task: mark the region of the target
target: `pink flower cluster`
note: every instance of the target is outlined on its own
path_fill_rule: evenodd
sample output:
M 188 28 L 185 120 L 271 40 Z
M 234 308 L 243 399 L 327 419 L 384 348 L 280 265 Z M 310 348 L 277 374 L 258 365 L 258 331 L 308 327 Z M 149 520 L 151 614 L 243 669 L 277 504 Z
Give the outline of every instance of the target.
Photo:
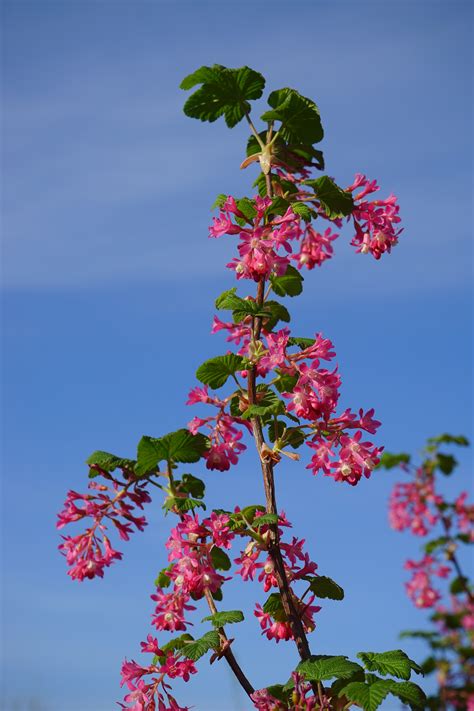
M 283 215 L 266 222 L 266 214 L 272 202 L 268 197 L 263 198 L 257 195 L 252 202 L 256 215 L 251 219 L 245 217 L 234 197 L 228 196 L 209 230 L 209 236 L 214 238 L 226 235 L 239 235 L 238 255 L 227 266 L 235 271 L 238 279 L 250 279 L 256 281 L 274 275 L 279 276 L 285 273 L 292 260 L 298 267 L 311 269 L 321 265 L 333 256 L 332 242 L 339 236 L 329 227 L 319 232 L 309 223 L 305 224 L 290 206 Z M 399 209 L 394 194 L 383 200 L 367 201 L 366 196 L 380 189 L 375 180 L 371 181 L 361 174 L 357 174 L 353 184 L 347 188 L 347 192 L 361 191 L 354 196 L 355 205 L 352 214 L 356 233 L 351 243 L 361 253 L 371 253 L 377 260 L 395 245 L 402 230 L 395 227 L 400 222 Z M 295 200 L 309 202 L 321 218 L 331 221 L 338 229 L 343 225 L 340 218 L 329 219 L 313 194 L 309 192 L 303 181 L 308 175 L 304 170 L 299 177 L 280 171 L 280 176 L 292 182 L 298 190 L 293 196 Z M 247 224 L 243 226 L 236 223 L 236 219 Z
M 457 498 L 454 505 L 454 511 L 457 516 L 457 523 L 459 530 L 463 533 L 468 534 L 470 541 L 474 543 L 474 504 L 466 504 L 468 493 L 464 491 Z
M 287 409 L 299 418 L 311 421 L 313 434 L 307 443 L 315 452 L 308 467 L 315 474 L 321 470 L 325 475 L 333 477 L 337 481 L 343 481 L 351 485 L 356 485 L 363 475 L 368 478 L 379 460 L 382 449 L 375 447 L 371 442 L 361 442 L 362 430 L 374 434 L 381 423 L 373 418 L 374 410 L 370 410 L 365 413 L 360 409 L 358 416 L 347 409 L 337 418 L 336 414 L 341 380 L 336 366 L 332 371 L 320 366 L 322 360 L 331 360 L 335 355 L 332 342 L 318 333 L 313 344 L 295 353 L 288 353 L 286 349 L 290 335 L 288 329 L 283 329 L 267 339 L 268 357 L 266 362 L 271 361 L 272 367 L 279 367 L 279 372 L 298 378 L 291 392 L 284 392 L 283 396 L 289 401 Z M 346 431 L 352 429 L 359 429 L 353 436 Z
M 173 679 L 178 677 L 188 682 L 190 675 L 197 673 L 194 661 L 182 658 L 172 652 L 166 653 L 159 649 L 157 639 L 148 634 L 147 641 L 141 643 L 142 652 L 148 652 L 155 655 L 153 663 L 148 666 L 141 666 L 133 660 L 129 661 L 125 660 L 122 666 L 121 674 L 122 678 L 121 686 L 127 685 L 129 692 L 124 698 L 125 704 L 120 703 L 121 708 L 133 711 L 189 711 L 189 707 L 181 707 L 169 693 L 170 685 L 164 681 L 166 677 Z M 155 675 L 146 682 L 144 676 Z
M 433 607 L 441 597 L 441 593 L 432 586 L 432 577 L 446 578 L 451 572 L 450 567 L 439 563 L 433 556 L 426 555 L 419 561 L 407 560 L 405 564 L 405 569 L 413 571 L 412 578 L 405 585 L 409 597 L 414 603 L 416 607 L 423 608 Z
M 146 523 L 145 516 L 137 516 L 134 512 L 135 507 L 142 510 L 145 504 L 152 501 L 146 488 L 147 482 L 139 480 L 128 470 L 122 469 L 125 481 L 120 481 L 109 473 L 96 466 L 92 466 L 110 483 L 108 487 L 93 480 L 89 484 L 89 488 L 97 493 L 81 494 L 72 490 L 68 492 L 64 508 L 58 515 L 57 528 L 61 529 L 66 525 L 87 518 L 92 518 L 92 524 L 85 532 L 75 536 L 62 536 L 63 542 L 58 548 L 65 556 L 70 569 L 67 574 L 73 579 L 82 581 L 86 578 L 91 579 L 97 576 L 103 577 L 105 568 L 111 565 L 113 561 L 122 558 L 122 554 L 113 548 L 106 533 L 106 520 L 116 529 L 121 539 L 127 541 L 134 527 L 142 532 Z
M 284 216 L 280 216 L 265 224 L 265 212 L 271 204 L 271 199 L 256 196 L 253 201 L 256 213 L 251 226 L 247 227 L 240 227 L 232 222 L 232 216 L 245 220 L 244 215 L 238 208 L 234 198 L 230 195 L 222 206 L 219 218 L 215 218 L 209 232 L 210 237 L 219 237 L 225 234 L 239 234 L 240 241 L 238 247 L 239 257 L 234 258 L 227 266 L 235 271 L 238 279 L 251 279 L 258 282 L 262 277 L 266 279 L 272 274 L 279 276 L 285 273 L 290 262 L 289 254 L 292 250 L 290 242 L 301 237 L 300 218 L 289 208 Z M 283 249 L 283 254 L 278 252 Z
M 189 623 L 185 619 L 185 612 L 196 608 L 189 604 L 189 600 L 202 598 L 207 590 L 213 594 L 220 588 L 226 579 L 215 570 L 212 562 L 211 551 L 214 546 L 229 548 L 234 535 L 227 527 L 229 517 L 225 514 L 217 514 L 213 512 L 210 517 L 200 522 L 197 515 L 182 515 L 180 523 L 172 530 L 166 545 L 169 551 L 168 558 L 170 565 L 165 574 L 173 583 L 172 591 L 168 592 L 159 587 L 152 598 L 156 604 L 152 623 L 158 630 L 171 631 L 185 630 Z
M 337 418 L 336 414 L 341 380 L 336 367 L 331 370 L 322 367 L 321 362 L 335 358 L 334 344 L 319 333 L 311 345 L 295 352 L 290 352 L 290 332 L 287 327 L 275 332 L 268 332 L 262 327 L 259 351 L 251 346 L 251 323 L 246 321 L 237 324 L 224 322 L 215 317 L 212 331 L 226 330 L 229 334 L 227 339 L 241 346 L 238 353 L 254 362 L 258 375 L 265 377 L 270 372 L 295 378 L 295 383 L 291 390 L 282 394 L 288 401 L 287 410 L 294 413 L 298 418 L 310 421 L 313 432 L 307 443 L 315 452 L 308 467 L 315 474 L 320 471 L 336 480 L 356 485 L 363 475 L 368 478 L 379 461 L 383 448 L 377 448 L 371 442 L 361 441 L 362 430 L 374 434 L 381 423 L 374 419 L 374 409 L 364 412 L 360 410 L 357 416 L 348 408 Z M 206 390 L 196 388 L 191 394 L 188 404 L 198 400 L 215 403 L 219 408 L 221 401 L 209 398 Z M 192 432 L 206 420 L 195 419 L 189 424 Z M 348 430 L 360 430 L 351 436 Z M 243 402 L 243 410 L 249 404 Z M 259 395 L 264 398 L 264 391 Z
M 321 711 L 329 711 L 331 708 L 330 699 L 323 694 L 317 700 L 313 693 L 310 683 L 306 682 L 302 676 L 296 672 L 292 672 L 292 677 L 294 685 L 291 696 L 291 709 L 294 711 L 312 711 L 317 708 Z M 289 708 L 287 704 L 273 697 L 266 688 L 255 691 L 251 698 L 255 707 L 260 711 L 285 711 Z
M 392 527 L 396 530 L 401 531 L 410 528 L 414 535 L 425 536 L 439 519 L 438 505 L 442 503 L 443 499 L 435 493 L 433 477 L 427 476 L 425 471 L 421 466 L 417 471 L 414 482 L 395 484 L 389 499 L 389 520 Z M 430 506 L 434 507 L 433 511 Z
M 243 435 L 242 430 L 238 428 L 237 424 L 245 427 L 251 431 L 249 423 L 239 418 L 232 417 L 226 410 L 229 404 L 231 397 L 223 400 L 215 396 L 209 396 L 207 385 L 203 388 L 196 387 L 190 391 L 186 405 L 200 403 L 209 404 L 217 408 L 217 415 L 205 418 L 194 417 L 188 425 L 189 430 L 195 435 L 203 426 L 209 431 L 208 435 L 210 442 L 210 447 L 203 455 L 206 460 L 206 467 L 211 470 L 227 471 L 231 465 L 237 464 L 239 455 L 247 448 L 241 441 Z
M 376 180 L 370 181 L 362 174 L 357 174 L 353 184 L 346 190 L 352 192 L 360 188 L 360 192 L 354 195 L 355 208 L 352 215 L 356 232 L 351 244 L 357 247 L 357 252 L 364 253 L 370 253 L 379 260 L 383 253 L 391 251 L 392 247 L 396 245 L 402 229 L 396 229 L 396 225 L 400 222 L 399 207 L 396 203 L 396 198 L 393 194 L 384 200 L 367 201 L 365 197 L 379 190 Z
M 241 575 L 244 581 L 253 580 L 256 575 L 263 586 L 265 592 L 278 587 L 273 561 L 268 552 L 267 545 L 269 530 L 268 525 L 262 525 L 259 529 L 261 541 L 252 540 L 241 554 L 235 561 L 240 567 L 236 572 Z M 310 560 L 309 555 L 303 550 L 304 540 L 293 537 L 291 543 L 280 540 L 280 546 L 288 582 L 291 584 L 303 579 L 309 575 L 314 575 L 317 569 L 317 564 Z M 290 624 L 278 614 L 276 616 L 266 613 L 258 603 L 254 613 L 259 621 L 263 633 L 269 639 L 275 639 L 277 643 L 281 640 L 287 640 L 294 639 Z M 292 589 L 293 601 L 300 614 L 306 633 L 315 629 L 314 616 L 321 608 L 312 604 L 315 598 L 314 594 L 305 602 L 296 596 Z M 291 527 L 284 514 L 279 516 L 279 526 Z M 257 511 L 256 519 L 263 514 Z M 279 527 L 279 536 L 283 530 Z

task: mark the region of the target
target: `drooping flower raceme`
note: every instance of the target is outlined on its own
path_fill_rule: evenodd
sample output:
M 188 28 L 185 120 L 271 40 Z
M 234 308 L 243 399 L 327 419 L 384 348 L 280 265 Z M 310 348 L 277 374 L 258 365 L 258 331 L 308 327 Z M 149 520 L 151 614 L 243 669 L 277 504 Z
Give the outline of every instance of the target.
M 115 478 L 108 472 L 93 464 L 91 471 L 95 477 L 100 474 L 109 484 L 98 484 L 94 478 L 89 484 L 89 489 L 95 493 L 81 494 L 72 490 L 68 492 L 64 508 L 58 515 L 57 528 L 89 518 L 92 519 L 92 524 L 85 532 L 74 536 L 63 536 L 63 543 L 58 547 L 65 556 L 70 569 L 68 573 L 72 579 L 81 581 L 86 578 L 103 577 L 105 567 L 122 558 L 122 554 L 113 548 L 109 538 L 106 534 L 107 522 L 115 528 L 122 540 L 127 541 L 134 528 L 142 532 L 147 523 L 145 517 L 134 513 L 135 508 L 141 509 L 152 500 L 146 488 L 148 482 L 138 480 L 130 470 L 123 468 L 122 472 L 124 481 Z

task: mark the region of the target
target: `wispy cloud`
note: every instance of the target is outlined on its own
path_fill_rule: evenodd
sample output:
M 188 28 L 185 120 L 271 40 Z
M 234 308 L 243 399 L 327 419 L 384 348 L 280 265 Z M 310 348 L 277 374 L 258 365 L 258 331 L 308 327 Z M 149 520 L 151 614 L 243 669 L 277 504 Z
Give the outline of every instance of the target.
M 219 189 L 218 176 L 228 185 L 241 184 L 235 169 L 239 158 L 224 126 L 194 127 L 181 114 L 182 96 L 176 89 L 177 79 L 171 71 L 160 87 L 154 85 L 162 75 L 171 48 L 166 41 L 151 50 L 147 42 L 125 61 L 115 52 L 98 56 L 97 46 L 80 55 L 62 50 L 65 65 L 52 74 L 49 64 L 35 69 L 40 85 L 26 92 L 16 85 L 14 67 L 5 90 L 4 225 L 4 287 L 79 287 L 122 280 L 187 279 L 196 274 L 211 276 L 221 270 L 227 247 L 214 251 L 205 247 L 207 207 Z M 430 165 L 434 149 L 446 165 L 453 165 L 453 154 L 447 154 L 446 140 L 438 150 L 432 142 L 444 120 L 441 107 L 433 114 L 432 105 L 439 97 L 434 71 L 426 70 L 427 56 L 435 59 L 440 29 L 421 40 L 416 26 L 395 27 L 399 34 L 384 32 L 380 18 L 354 35 L 351 7 L 342 4 L 331 11 L 321 11 L 321 24 L 339 22 L 336 45 L 330 35 L 321 34 L 317 46 L 305 40 L 291 46 L 291 62 L 287 52 L 272 52 L 270 62 L 257 27 L 249 27 L 244 48 L 234 37 L 214 37 L 212 55 L 230 63 L 247 61 L 279 78 L 282 83 L 294 82 L 310 92 L 316 84 L 334 126 L 336 139 L 327 138 L 332 165 L 345 167 L 354 160 L 383 171 L 400 190 L 404 215 L 409 219 L 405 238 L 428 268 L 423 273 L 426 281 L 460 284 L 459 255 L 468 255 L 467 236 L 460 228 L 454 234 L 447 218 L 439 209 L 439 188 Z M 188 26 L 179 41 L 179 64 L 191 69 L 207 54 Z M 455 182 L 443 181 L 442 202 L 451 206 L 470 200 Z M 267 21 L 273 45 L 283 47 L 287 39 L 276 17 Z M 420 288 L 420 270 L 406 259 L 405 288 Z M 446 44 L 454 43 L 458 22 L 451 16 L 441 32 Z M 461 126 L 451 139 L 451 151 L 459 152 L 465 137 Z M 411 113 L 408 121 L 397 97 L 402 97 Z M 340 257 L 342 269 L 350 256 Z

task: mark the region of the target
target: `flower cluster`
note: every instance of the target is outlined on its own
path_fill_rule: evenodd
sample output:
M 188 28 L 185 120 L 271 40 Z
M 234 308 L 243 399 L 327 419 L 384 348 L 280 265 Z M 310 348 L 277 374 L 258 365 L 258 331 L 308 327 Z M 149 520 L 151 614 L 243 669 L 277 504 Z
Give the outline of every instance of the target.
M 293 688 L 291 696 L 291 709 L 295 711 L 312 711 L 317 708 L 321 711 L 330 711 L 331 707 L 330 699 L 322 693 L 317 700 L 314 695 L 310 684 L 297 672 L 292 673 Z M 265 688 L 256 691 L 251 697 L 255 707 L 259 711 L 285 711 L 289 708 L 287 704 L 273 697 L 268 690 Z
M 181 522 L 173 529 L 167 542 L 169 566 L 166 570 L 165 579 L 168 585 L 172 583 L 171 592 L 166 592 L 159 586 L 151 599 L 156 603 L 152 623 L 158 630 L 171 631 L 185 630 L 189 623 L 185 619 L 185 611 L 196 609 L 189 602 L 191 598 L 195 600 L 203 597 L 207 591 L 215 593 L 219 590 L 226 578 L 216 572 L 212 559 L 212 549 L 216 546 L 229 547 L 234 534 L 227 527 L 229 517 L 225 514 L 218 514 L 214 512 L 200 523 L 197 515 L 184 514 L 181 518 Z
M 194 417 L 188 425 L 188 427 L 192 434 L 196 434 L 203 427 L 207 429 L 210 443 L 210 448 L 204 453 L 207 469 L 225 471 L 232 465 L 237 464 L 239 455 L 247 448 L 241 441 L 244 432 L 235 425 L 241 425 L 251 430 L 249 423 L 239 418 L 232 417 L 226 410 L 231 398 L 221 399 L 216 396 L 210 397 L 207 386 L 203 388 L 195 387 L 190 391 L 186 405 L 190 405 L 198 403 L 210 404 L 217 408 L 217 414 L 206 418 Z
M 341 379 L 336 367 L 330 370 L 322 366 L 322 362 L 335 358 L 334 345 L 319 332 L 310 346 L 293 351 L 294 342 L 287 327 L 274 332 L 266 332 L 264 320 L 259 342 L 255 343 L 252 339 L 251 323 L 244 321 L 238 324 L 223 321 L 214 317 L 213 332 L 225 330 L 228 334 L 227 340 L 241 346 L 237 353 L 253 363 L 259 376 L 264 377 L 271 372 L 292 387 L 281 394 L 288 402 L 286 409 L 297 417 L 310 422 L 310 432 L 306 434 L 307 443 L 315 452 L 308 467 L 315 474 L 320 471 L 336 480 L 356 485 L 363 475 L 368 478 L 379 461 L 382 448 L 375 447 L 371 442 L 361 441 L 363 431 L 374 434 L 381 423 L 374 419 L 374 409 L 365 412 L 361 409 L 357 415 L 347 408 L 340 416 L 336 416 Z M 188 405 L 199 401 L 214 404 L 220 411 L 214 427 L 215 443 L 211 449 L 212 457 L 211 462 L 220 457 L 224 468 L 236 459 L 229 447 L 244 447 L 240 442 L 241 432 L 235 435 L 230 428 L 231 421 L 235 431 L 235 424 L 247 424 L 244 420 L 223 415 L 223 407 L 233 396 L 224 401 L 209 396 L 206 389 L 196 388 L 191 392 Z M 202 420 L 196 417 L 189 425 L 192 432 L 213 419 Z M 242 412 L 248 407 L 248 401 L 241 391 L 239 398 L 239 407 Z M 229 436 L 221 435 L 221 443 L 216 442 L 219 435 L 219 421 L 223 416 L 224 431 Z M 257 402 L 265 397 L 266 390 L 257 393 Z M 352 436 L 348 431 L 358 429 Z
M 142 532 L 146 524 L 145 516 L 134 514 L 135 507 L 142 510 L 145 504 L 152 501 L 146 488 L 147 482 L 139 479 L 128 469 L 122 468 L 124 482 L 96 466 L 91 466 L 92 472 L 100 474 L 108 481 L 110 485 L 100 484 L 93 480 L 89 484 L 89 489 L 97 493 L 80 494 L 72 490 L 68 492 L 64 508 L 58 515 L 57 528 L 61 529 L 66 525 L 91 517 L 92 523 L 85 532 L 75 536 L 62 536 L 63 542 L 59 547 L 70 567 L 68 574 L 73 579 L 82 581 L 86 578 L 103 577 L 105 567 L 122 558 L 122 554 L 113 548 L 106 533 L 106 520 L 116 529 L 121 539 L 127 541 L 134 527 Z
M 252 580 L 257 576 L 258 580 L 263 586 L 265 592 L 278 587 L 278 581 L 275 574 L 274 560 L 268 551 L 269 531 L 269 525 L 264 524 L 259 527 L 260 538 L 251 540 L 239 557 L 234 560 L 240 566 L 237 571 L 244 581 Z M 304 540 L 293 537 L 291 543 L 280 540 L 280 548 L 287 580 L 291 587 L 297 581 L 304 580 L 307 576 L 314 575 L 317 569 L 317 564 L 310 560 L 308 553 L 303 550 Z M 254 613 L 259 621 L 263 633 L 269 639 L 274 639 L 277 643 L 281 640 L 289 640 L 294 638 L 292 630 L 280 603 L 276 602 L 277 609 L 268 612 L 257 603 Z M 290 586 L 293 603 L 299 614 L 306 632 L 311 632 L 315 628 L 314 614 L 320 611 L 320 607 L 312 604 L 316 596 L 312 595 L 305 601 L 298 597 Z M 282 527 L 291 527 L 284 514 L 280 514 L 279 521 L 279 538 L 283 535 Z M 263 512 L 256 512 L 256 523 Z
M 248 218 L 238 209 L 236 200 L 230 195 L 223 204 L 219 218 L 215 218 L 209 232 L 210 237 L 219 237 L 225 234 L 239 234 L 240 241 L 238 247 L 239 257 L 234 258 L 227 266 L 235 271 L 238 279 L 250 279 L 258 282 L 261 278 L 267 279 L 271 274 L 279 276 L 285 273 L 290 263 L 291 241 L 299 239 L 303 233 L 300 224 L 300 219 L 290 207 L 283 216 L 278 216 L 270 221 L 265 222 L 266 213 L 272 202 L 270 198 L 255 197 L 253 201 L 255 215 L 252 219 Z M 232 216 L 250 225 L 241 227 L 232 222 Z
M 417 471 L 414 481 L 405 483 L 400 482 L 395 485 L 389 498 L 389 520 L 393 529 L 400 531 L 410 528 L 413 535 L 426 536 L 439 519 L 439 511 L 437 507 L 443 502 L 443 498 L 435 493 L 433 478 L 425 476 L 426 469 L 420 467 Z
M 141 651 L 154 654 L 153 662 L 147 666 L 142 666 L 133 660 L 129 661 L 125 660 L 122 666 L 121 675 L 121 686 L 127 685 L 129 692 L 124 699 L 125 703 L 119 703 L 122 709 L 128 709 L 132 711 L 189 711 L 189 707 L 181 707 L 169 692 L 170 685 L 165 681 L 166 677 L 173 679 L 178 677 L 188 682 L 190 675 L 197 673 L 195 665 L 192 660 L 180 658 L 180 655 L 172 652 L 165 652 L 159 648 L 157 639 L 148 634 L 147 641 L 141 643 Z M 144 680 L 151 675 L 151 679 Z
M 470 541 L 474 543 L 474 504 L 466 504 L 468 493 L 464 491 L 457 498 L 454 504 L 454 512 L 457 518 L 457 525 L 460 531 L 468 535 Z
M 228 196 L 221 205 L 219 217 L 215 217 L 209 231 L 209 236 L 215 238 L 225 235 L 239 235 L 238 255 L 227 266 L 236 272 L 237 279 L 250 279 L 255 281 L 284 274 L 293 260 L 298 268 L 312 269 L 334 256 L 332 244 L 338 236 L 330 226 L 319 232 L 310 222 L 306 223 L 291 205 L 282 215 L 272 215 L 272 199 L 258 195 L 246 203 L 246 208 L 239 209 L 239 204 L 233 196 Z M 345 190 L 348 194 L 361 189 L 354 197 L 354 208 L 348 219 L 353 218 L 356 233 L 351 243 L 359 253 L 370 253 L 378 260 L 384 252 L 390 252 L 402 230 L 396 230 L 396 225 L 400 222 L 399 209 L 394 194 L 383 200 L 367 201 L 366 196 L 380 189 L 375 180 L 371 181 L 361 174 L 357 174 L 353 184 Z M 306 171 L 297 176 L 280 171 L 279 175 L 294 186 L 293 205 L 309 203 L 313 209 L 313 215 L 328 220 L 339 229 L 342 225 L 341 217 L 329 218 L 313 193 L 309 192 L 304 182 Z
M 412 578 L 405 584 L 408 595 L 417 607 L 422 608 L 426 608 L 433 607 L 441 597 L 440 592 L 433 587 L 432 581 L 432 577 L 447 578 L 451 571 L 450 567 L 439 563 L 432 555 L 426 555 L 419 561 L 407 560 L 405 564 L 405 569 L 413 571 Z
M 376 180 L 370 181 L 362 174 L 357 174 L 353 184 L 346 189 L 351 192 L 360 189 L 360 192 L 354 195 L 355 206 L 352 215 L 356 232 L 351 244 L 357 247 L 357 252 L 364 253 L 370 253 L 379 260 L 383 253 L 391 251 L 392 247 L 396 245 L 402 229 L 396 229 L 396 225 L 400 223 L 399 208 L 396 201 L 394 194 L 383 200 L 367 201 L 365 197 L 379 190 Z

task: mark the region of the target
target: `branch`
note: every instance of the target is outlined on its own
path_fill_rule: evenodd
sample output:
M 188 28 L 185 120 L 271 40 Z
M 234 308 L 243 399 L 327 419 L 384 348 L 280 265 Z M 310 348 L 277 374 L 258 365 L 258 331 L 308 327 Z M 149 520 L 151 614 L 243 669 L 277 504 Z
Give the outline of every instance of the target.
M 243 671 L 236 659 L 230 646 L 224 647 L 223 655 L 238 681 L 246 693 L 249 697 L 253 694 L 255 690 Z M 214 614 L 218 612 L 216 605 L 208 588 L 205 588 L 204 593 L 211 613 Z M 168 462 L 168 475 L 170 486 L 170 491 L 176 494 L 172 472 L 171 462 Z M 219 627 L 218 631 L 221 641 L 224 645 L 229 641 L 223 627 Z M 178 515 L 182 522 L 184 518 L 182 513 L 174 512 L 179 514 Z

